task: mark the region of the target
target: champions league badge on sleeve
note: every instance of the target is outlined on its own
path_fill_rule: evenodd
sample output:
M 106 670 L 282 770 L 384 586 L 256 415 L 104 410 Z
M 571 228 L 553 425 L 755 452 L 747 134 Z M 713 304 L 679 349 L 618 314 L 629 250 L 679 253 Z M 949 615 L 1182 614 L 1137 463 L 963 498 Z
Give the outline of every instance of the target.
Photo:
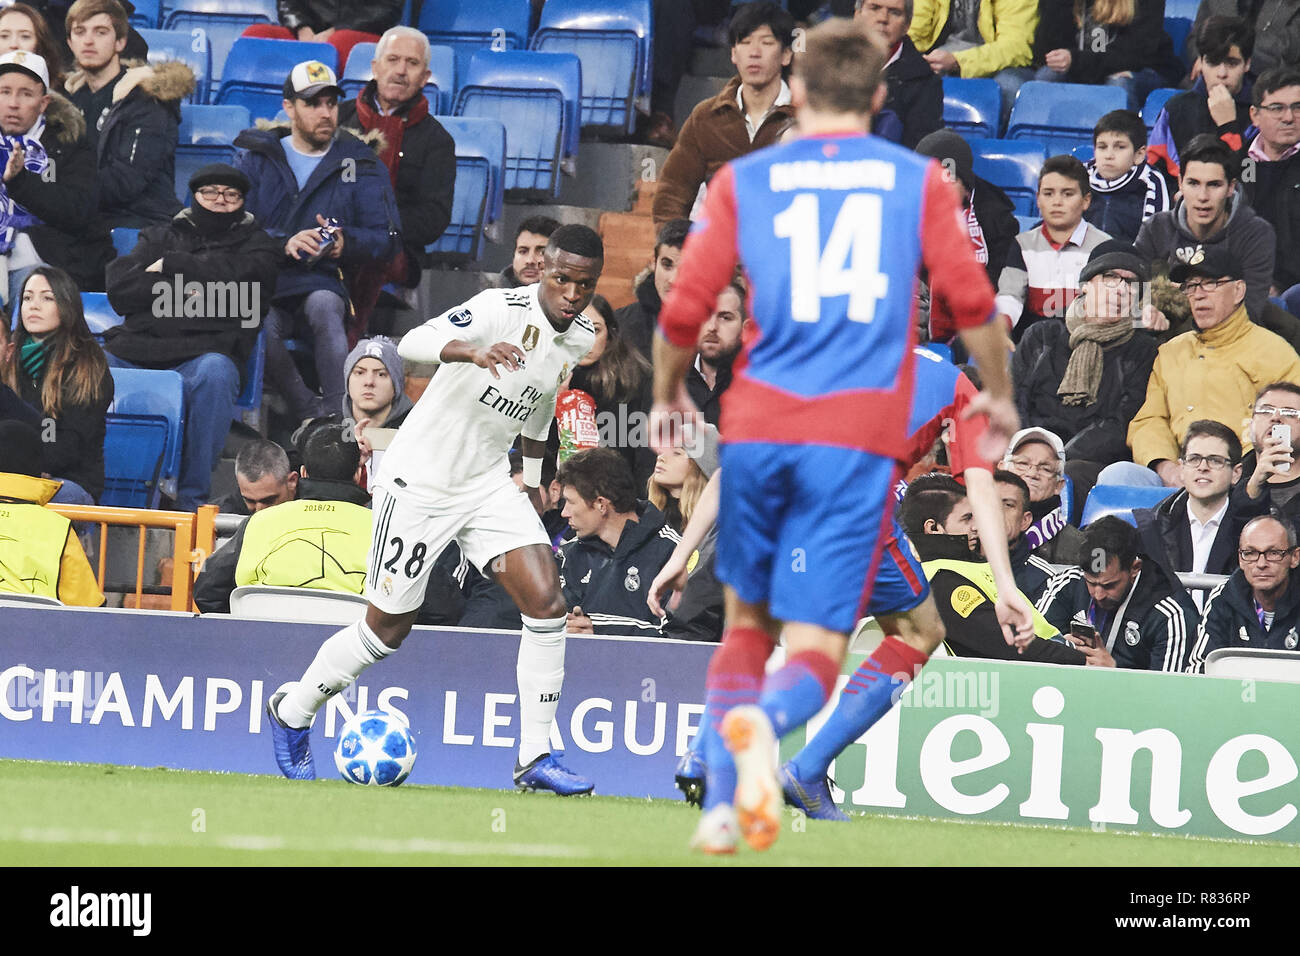
M 453 325 L 457 327 L 467 327 L 471 322 L 473 317 L 469 309 L 463 308 L 448 315 L 448 321 Z

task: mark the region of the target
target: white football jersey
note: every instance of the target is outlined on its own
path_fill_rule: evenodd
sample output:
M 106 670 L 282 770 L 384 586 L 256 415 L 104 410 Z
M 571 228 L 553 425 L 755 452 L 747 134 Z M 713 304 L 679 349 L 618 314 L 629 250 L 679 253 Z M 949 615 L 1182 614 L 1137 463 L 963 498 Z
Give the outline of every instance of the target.
M 438 362 L 443 347 L 457 339 L 485 348 L 500 342 L 517 344 L 524 355 L 523 368 L 513 371 L 497 365 L 498 378 L 473 363 L 458 362 L 442 365 L 398 431 L 381 462 L 377 483 L 436 508 L 453 508 L 484 494 L 508 475 L 507 453 L 519 434 L 545 443 L 554 417 L 557 390 L 595 343 L 595 327 L 585 315 L 578 315 L 565 332 L 557 332 L 545 316 L 538 301 L 539 284 L 516 289 L 489 289 L 405 334 L 398 349 L 404 360 Z

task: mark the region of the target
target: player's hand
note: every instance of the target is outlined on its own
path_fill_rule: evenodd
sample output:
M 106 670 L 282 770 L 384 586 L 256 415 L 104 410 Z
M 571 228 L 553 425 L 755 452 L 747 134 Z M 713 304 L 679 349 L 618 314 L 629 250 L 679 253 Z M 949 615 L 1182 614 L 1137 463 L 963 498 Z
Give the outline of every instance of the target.
M 568 613 L 566 620 L 566 632 L 574 633 L 595 634 L 591 618 L 585 614 L 580 606 L 575 606 L 572 611 Z
M 317 255 L 320 250 L 320 239 L 316 228 L 302 230 L 290 237 L 286 242 L 284 249 L 286 256 L 292 259 L 309 258 Z
M 942 50 L 936 50 L 924 55 L 924 58 L 930 66 L 933 72 L 940 75 L 949 74 L 955 75 L 960 73 L 960 68 L 954 55 L 950 52 Z
M 1072 63 L 1072 54 L 1070 50 L 1066 49 L 1057 49 L 1048 52 L 1044 58 L 1045 65 L 1057 73 L 1067 73 Z
M 968 405 L 962 416 L 964 421 L 980 415 L 988 415 L 988 426 L 978 441 L 977 448 L 979 455 L 987 461 L 993 462 L 1000 461 L 1012 437 L 1020 427 L 1019 415 L 1014 404 L 1009 398 L 997 398 L 985 392 L 980 392 Z
M 675 610 L 688 579 L 687 560 L 685 556 L 679 557 L 675 551 L 674 553 L 656 576 L 648 589 L 647 604 L 652 613 L 661 618 L 666 616 L 663 600 L 665 594 L 670 590 L 675 592 L 673 599 L 668 603 L 668 610 Z
M 995 606 L 995 613 L 1003 632 L 1004 637 L 1008 645 L 1016 646 L 1022 654 L 1028 643 L 1036 638 L 1033 628 L 1033 618 L 1032 611 L 1022 594 L 1018 591 L 1000 590 Z
M 23 148 L 19 145 L 15 145 L 11 151 L 6 165 L 3 172 L 3 182 L 9 182 L 24 168 L 25 154 Z
M 1087 666 L 1116 667 L 1116 663 L 1112 655 L 1108 652 L 1103 643 L 1096 647 L 1082 646 L 1078 648 L 1085 656 Z
M 687 444 L 686 425 L 701 426 L 705 423 L 703 416 L 689 395 L 684 382 L 679 387 L 676 397 L 668 402 L 655 402 L 650 412 L 650 430 L 649 439 L 653 450 L 658 454 Z
M 1164 460 L 1156 464 L 1155 470 L 1164 485 L 1173 488 L 1183 488 L 1181 467 L 1176 461 Z
M 1149 330 L 1158 332 L 1169 329 L 1170 324 L 1166 315 L 1152 304 L 1148 303 L 1142 308 L 1141 320 L 1143 327 Z
M 515 371 L 524 367 L 524 354 L 520 347 L 511 343 L 499 342 L 492 346 L 478 349 L 474 354 L 473 360 L 476 365 L 486 369 L 496 378 L 501 378 L 496 366 L 503 365 L 507 371 Z
M 1211 116 L 1217 127 L 1233 122 L 1237 116 L 1236 104 L 1232 94 L 1226 86 L 1216 85 L 1208 90 L 1207 97 L 1207 105 Z

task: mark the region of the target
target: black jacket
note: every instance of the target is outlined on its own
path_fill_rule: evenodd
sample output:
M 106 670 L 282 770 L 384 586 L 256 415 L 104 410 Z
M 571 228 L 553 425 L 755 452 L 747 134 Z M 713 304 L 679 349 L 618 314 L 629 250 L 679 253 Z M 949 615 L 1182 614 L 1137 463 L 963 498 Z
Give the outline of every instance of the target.
M 1214 650 L 1225 647 L 1237 649 L 1263 649 L 1295 651 L 1300 643 L 1300 577 L 1293 571 L 1286 591 L 1276 605 L 1272 627 L 1266 632 L 1256 612 L 1253 591 L 1239 567 L 1229 579 L 1210 593 L 1186 669 L 1191 673 L 1203 673 L 1206 657 Z
M 382 35 L 385 31 L 399 23 L 403 6 L 402 0 L 371 0 L 365 3 L 358 3 L 353 0 L 276 0 L 279 23 L 295 33 L 300 26 L 307 26 L 317 33 L 329 28 L 346 29 Z
M 1191 532 L 1188 516 L 1188 494 L 1181 489 L 1155 507 L 1135 510 L 1134 515 L 1139 533 L 1141 552 L 1160 564 L 1172 581 L 1176 572 L 1191 572 L 1193 560 Z M 1242 499 L 1249 503 L 1249 510 L 1243 510 L 1230 495 L 1228 509 L 1212 543 L 1205 570 L 1206 574 L 1231 574 L 1239 565 L 1236 554 L 1242 528 L 1252 518 L 1269 513 L 1266 496 L 1253 503 L 1243 494 Z
M 1068 522 L 1068 516 L 1063 513 L 1061 496 L 1054 496 L 1041 502 L 1031 502 L 1030 509 L 1035 521 L 1024 535 L 1035 555 L 1053 564 L 1077 564 L 1082 549 L 1083 532 Z
M 100 212 L 109 228 L 121 226 L 135 228 L 168 221 L 181 207 L 175 188 L 175 150 L 177 144 L 181 101 L 193 91 L 195 80 L 190 68 L 178 61 L 164 61 L 154 65 L 132 66 L 115 82 L 112 105 L 98 132 L 97 160 Z M 79 69 L 68 77 L 64 87 L 72 95 L 87 82 Z M 86 117 L 86 122 L 98 122 L 98 117 Z
M 1041 596 L 1055 572 L 1051 563 L 1033 552 L 1030 547 L 1028 539 L 1022 535 L 1010 549 L 1009 556 L 1017 587 L 1031 603 L 1036 603 Z
M 579 538 L 561 545 L 558 554 L 561 587 L 568 609 L 579 607 L 592 619 L 595 634 L 654 637 L 662 636 L 663 621 L 653 618 L 646 602 L 649 586 L 669 558 L 680 539 L 677 533 L 664 524 L 664 515 L 649 502 L 640 501 L 637 507 L 638 520 L 628 522 L 624 527 L 616 548 L 612 549 L 599 537 Z
M 95 156 L 84 136 L 85 122 L 79 111 L 64 97 L 54 93 L 45 114 L 46 126 L 42 141 L 56 175 L 47 176 L 25 169 L 19 171 L 6 185 L 8 195 L 41 221 L 25 229 L 42 261 L 68 271 L 81 291 L 102 291 L 104 287 L 104 267 L 114 254 L 109 233 L 97 211 L 99 198 Z
M 732 382 L 733 374 L 731 364 L 722 365 L 718 368 L 714 388 L 710 389 L 699 371 L 692 364 L 686 374 L 685 382 L 688 393 L 696 406 L 703 414 L 707 423 L 718 426 L 721 413 L 721 398 Z
M 1147 386 L 1158 349 L 1156 341 L 1137 331 L 1128 341 L 1103 351 L 1103 369 L 1096 402 L 1087 406 L 1066 405 L 1057 393 L 1072 354 L 1065 322 L 1037 322 L 1027 330 L 1013 356 L 1013 376 L 1016 404 L 1022 421 L 1047 428 L 1065 441 L 1067 458 L 1089 460 L 1104 464 L 1130 460 L 1127 436 L 1129 424 L 1146 399 Z
M 1300 282 L 1300 157 L 1293 156 L 1278 162 L 1256 162 L 1253 167 L 1254 176 L 1251 181 L 1242 183 L 1246 200 L 1259 215 L 1273 226 L 1276 238 L 1276 249 L 1273 278 L 1274 284 L 1281 292 Z
M 717 533 L 715 527 L 706 537 L 688 563 L 688 580 L 677 608 L 671 611 L 664 626 L 664 636 L 676 639 L 717 643 L 721 641 L 724 622 L 724 598 L 723 585 L 717 577 L 715 568 Z
M 1173 52 L 1172 42 L 1164 29 L 1164 0 L 1136 0 L 1134 21 L 1125 27 L 1105 27 L 1087 19 L 1081 29 L 1075 22 L 1073 2 L 1039 3 L 1039 17 L 1034 42 L 1034 63 L 1042 66 L 1046 53 L 1058 49 L 1068 49 L 1073 57 L 1065 78 L 1071 83 L 1102 84 L 1112 74 L 1151 67 L 1161 74 L 1167 85 L 1176 85 L 1187 71 Z
M 1015 204 L 1001 188 L 972 174 L 965 186 L 973 192 L 972 206 L 977 220 L 983 233 L 988 252 L 988 260 L 985 267 L 995 290 L 998 278 L 1005 263 L 1010 245 L 1021 230 L 1019 223 L 1015 216 Z
M 620 333 L 629 346 L 639 352 L 648 361 L 652 361 L 652 344 L 662 303 L 655 285 L 654 274 L 649 274 L 635 288 L 636 301 L 615 311 L 615 317 L 620 329 Z
M 106 431 L 106 415 L 114 395 L 114 385 L 110 370 L 106 369 L 96 398 L 84 404 L 73 404 L 65 395 L 51 431 L 52 440 L 42 443 L 42 470 L 55 478 L 73 481 L 80 485 L 98 502 L 104 490 L 105 465 L 103 448 Z M 19 398 L 44 414 L 40 387 L 23 373 L 20 366 L 18 370 Z
M 1170 672 L 1183 671 L 1200 615 L 1187 592 L 1165 572 L 1156 560 L 1143 559 L 1142 567 L 1125 600 L 1111 615 L 1103 636 L 1107 648 L 1119 667 Z M 1064 633 L 1068 633 L 1073 620 L 1087 621 L 1091 601 L 1082 569 L 1076 565 L 1055 576 L 1038 603 L 1038 609 L 1049 622 Z
M 282 245 L 258 226 L 251 213 L 222 233 L 203 235 L 195 227 L 191 208 L 180 211 L 169 223 L 144 228 L 133 251 L 111 262 L 107 270 L 108 297 L 113 309 L 126 318 L 122 325 L 107 331 L 105 349 L 123 360 L 148 368 L 169 368 L 209 352 L 230 356 L 242 370 L 255 342 L 260 324 L 270 308 L 283 251 Z M 177 314 L 174 289 L 179 281 L 182 291 L 188 282 L 204 283 L 206 304 L 217 307 L 201 315 Z M 246 305 L 251 313 L 256 290 L 257 315 L 242 315 L 238 306 Z M 163 259 L 161 272 L 144 271 L 159 258 Z M 233 301 L 224 291 L 219 300 L 212 290 L 234 290 Z
M 910 37 L 903 35 L 898 59 L 888 67 L 885 73 L 887 93 L 885 102 L 877 122 L 891 112 L 902 126 L 901 145 L 913 150 L 921 139 L 930 133 L 942 128 L 943 95 L 942 78 L 934 72 L 916 48 Z
M 1281 497 L 1275 497 L 1273 493 L 1277 486 L 1265 481 L 1263 485 L 1263 493 L 1259 499 L 1251 499 L 1247 490 L 1247 484 L 1257 465 L 1258 453 L 1253 448 L 1243 456 L 1241 478 L 1234 484 L 1231 494 L 1230 509 L 1238 509 L 1245 514 L 1265 514 L 1276 512 L 1292 522 L 1300 534 L 1300 493 L 1292 495 L 1283 502 Z M 1293 471 L 1296 475 L 1296 480 L 1300 480 L 1300 470 L 1293 465 Z

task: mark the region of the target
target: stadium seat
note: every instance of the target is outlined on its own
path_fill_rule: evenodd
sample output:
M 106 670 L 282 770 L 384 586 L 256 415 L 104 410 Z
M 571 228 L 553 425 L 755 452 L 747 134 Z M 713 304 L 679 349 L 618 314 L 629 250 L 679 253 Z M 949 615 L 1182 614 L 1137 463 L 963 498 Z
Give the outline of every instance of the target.
M 497 119 L 507 130 L 505 189 L 557 197 L 559 191 L 561 162 L 576 159 L 578 106 L 581 87 L 581 66 L 574 55 L 525 51 L 496 53 L 480 51 L 474 54 L 456 101 L 455 115 Z
M 1154 507 L 1174 493 L 1177 489 L 1165 487 L 1111 485 L 1096 485 L 1089 494 L 1084 505 L 1080 526 L 1084 527 L 1096 520 L 1107 515 L 1114 515 L 1136 526 L 1133 510 Z
M 968 139 L 983 138 L 996 138 L 999 132 L 1001 97 L 997 83 L 992 78 L 977 78 L 943 77 L 943 125 Z
M 1153 126 L 1168 100 L 1182 91 L 1176 88 L 1159 88 L 1149 93 L 1141 112 L 1142 118 L 1149 131 Z
M 114 311 L 108 301 L 107 294 L 102 292 L 83 292 L 81 295 L 83 310 L 87 324 L 91 332 L 101 342 L 104 334 L 107 329 L 121 325 L 125 319 Z
M 1049 155 L 1068 153 L 1077 145 L 1092 142 L 1092 131 L 1098 119 L 1107 112 L 1127 107 L 1126 92 L 1120 87 L 1034 81 L 1029 81 L 1020 88 L 1009 118 L 1006 137 L 1013 140 L 1032 139 L 1045 143 Z
M 190 33 L 185 31 L 152 29 L 137 30 L 148 46 L 148 60 L 151 64 L 168 60 L 177 60 L 189 66 L 195 76 L 195 90 L 184 102 L 201 104 L 207 103 L 210 95 L 212 60 L 210 47 L 206 43 L 196 44 Z M 195 46 L 201 47 L 197 52 Z
M 1092 143 L 1076 145 L 1071 151 L 1071 154 L 1085 164 L 1094 158 L 1094 147 Z
M 1074 497 L 1074 492 L 1072 480 L 1069 475 L 1065 475 L 1062 489 L 1060 494 L 1062 511 L 1068 518 L 1072 513 Z
M 175 481 L 179 474 L 184 417 L 182 376 L 176 371 L 123 368 L 111 368 L 116 394 L 108 412 L 105 445 L 105 491 L 100 503 L 128 507 L 157 507 L 163 484 Z
M 1025 140 L 1015 141 L 991 139 L 979 139 L 971 142 L 974 174 L 1002 188 L 1015 204 L 1017 215 L 1037 218 L 1038 212 L 1036 201 L 1038 172 L 1047 157 L 1047 148 L 1040 142 Z
M 162 14 L 162 7 L 161 0 L 133 0 L 134 11 L 129 16 L 129 25 L 139 31 L 156 28 L 160 21 Z
M 1205 657 L 1204 675 L 1239 680 L 1255 680 L 1300 683 L 1300 651 L 1271 650 L 1264 648 L 1248 648 L 1222 647 L 1211 652 Z
M 1167 16 L 1164 20 L 1164 30 L 1171 40 L 1174 52 L 1182 61 L 1187 62 L 1186 50 L 1187 42 L 1193 26 L 1193 18 Z
M 248 585 L 235 588 L 230 597 L 231 616 L 244 618 L 341 625 L 353 624 L 365 613 L 368 603 L 362 595 L 317 589 Z
M 253 120 L 261 118 L 272 119 L 282 109 L 284 80 L 298 63 L 308 60 L 318 60 L 337 72 L 337 50 L 328 43 L 302 42 L 290 40 L 241 37 L 234 42 L 226 62 L 220 85 L 214 101 L 217 105 L 241 105 L 247 108 Z
M 423 0 L 419 11 L 418 28 L 427 35 L 432 43 L 450 46 L 454 50 L 456 78 L 465 78 L 474 52 L 488 47 L 496 51 L 527 49 L 531 12 L 531 0 Z
M 244 384 L 242 390 L 235 402 L 236 409 L 254 410 L 260 407 L 262 395 L 265 364 L 266 326 L 262 325 L 259 329 L 257 339 L 244 371 Z
M 1185 18 L 1193 21 L 1203 0 L 1165 0 L 1164 8 L 1166 18 Z
M 457 165 L 451 221 L 441 237 L 425 249 L 437 262 L 462 263 L 479 259 L 485 227 L 501 221 L 504 210 L 504 178 L 506 135 L 505 127 L 497 120 L 466 117 L 440 117 L 436 118 L 454 139 Z
M 111 230 L 112 241 L 117 255 L 121 256 L 129 254 L 134 249 L 138 239 L 139 229 L 127 227 L 116 227 Z
M 274 24 L 278 22 L 275 0 L 180 0 L 171 4 L 164 4 L 162 27 L 168 30 L 179 30 L 189 34 L 197 41 L 201 39 L 210 52 L 212 65 L 209 89 L 216 90 L 223 76 L 223 69 L 229 52 L 246 27 L 256 23 Z
M 430 64 L 431 80 L 423 89 L 431 114 L 444 113 L 451 109 L 455 91 L 454 54 L 449 46 L 430 46 Z M 353 45 L 346 65 L 339 77 L 339 84 L 349 98 L 355 98 L 373 76 L 372 64 L 376 43 L 366 42 Z
M 1015 216 L 1021 232 L 1027 231 L 1034 228 L 1042 221 L 1040 216 L 1034 215 L 1025 215 L 1017 214 Z
M 188 183 L 191 176 L 205 165 L 218 162 L 232 163 L 236 152 L 232 142 L 238 134 L 252 125 L 247 108 L 241 105 L 216 105 L 182 104 L 175 161 L 175 186 L 178 198 L 184 203 L 188 203 Z
M 636 123 L 636 105 L 651 27 L 651 10 L 649 0 L 549 0 L 542 11 L 538 29 L 529 47 L 540 52 L 571 53 L 579 57 L 582 67 L 581 126 L 625 134 L 632 132 Z

